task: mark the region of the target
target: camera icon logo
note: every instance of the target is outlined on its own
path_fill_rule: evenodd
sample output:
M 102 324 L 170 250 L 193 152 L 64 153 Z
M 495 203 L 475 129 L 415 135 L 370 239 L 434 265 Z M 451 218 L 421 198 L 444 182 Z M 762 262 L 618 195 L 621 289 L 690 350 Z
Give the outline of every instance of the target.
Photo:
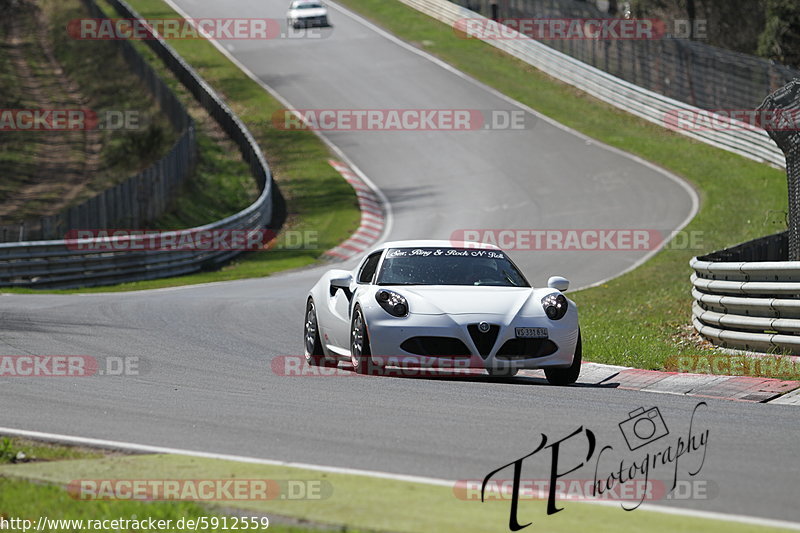
M 669 434 L 669 431 L 665 424 L 658 408 L 654 407 L 646 411 L 641 407 L 629 413 L 629 418 L 619 424 L 620 429 L 630 450 L 633 451 L 645 445 L 655 441 Z

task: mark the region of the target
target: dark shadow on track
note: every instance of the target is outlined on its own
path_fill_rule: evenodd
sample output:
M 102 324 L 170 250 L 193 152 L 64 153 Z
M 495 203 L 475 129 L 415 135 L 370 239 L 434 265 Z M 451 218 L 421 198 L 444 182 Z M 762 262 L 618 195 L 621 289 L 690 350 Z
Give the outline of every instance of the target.
M 529 386 L 535 385 L 540 386 L 551 386 L 545 378 L 527 376 L 499 377 L 491 376 L 478 369 L 460 370 L 453 372 L 447 370 L 431 369 L 412 367 L 374 367 L 368 377 L 379 377 L 391 379 L 406 379 L 438 381 L 485 383 L 492 383 Z M 566 386 L 580 388 L 601 388 L 606 389 L 619 387 L 619 383 L 609 383 L 605 382 L 600 384 L 590 383 L 577 383 Z M 350 364 L 344 362 L 338 369 L 355 372 Z

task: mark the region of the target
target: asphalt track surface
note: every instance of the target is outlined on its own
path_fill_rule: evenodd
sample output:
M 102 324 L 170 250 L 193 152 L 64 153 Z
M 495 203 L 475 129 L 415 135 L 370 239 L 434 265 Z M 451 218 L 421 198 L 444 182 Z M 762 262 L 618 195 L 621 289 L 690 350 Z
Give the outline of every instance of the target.
M 0 378 L 0 426 L 185 449 L 451 479 L 481 479 L 492 470 L 534 450 L 544 432 L 553 442 L 581 426 L 593 430 L 600 444 L 614 445 L 613 457 L 640 461 L 646 453 L 661 451 L 687 433 L 696 398 L 618 390 L 613 387 L 552 387 L 535 380 L 284 377 L 271 371 L 274 356 L 300 354 L 304 295 L 322 271 L 318 268 L 261 279 L 136 293 L 85 295 L 0 295 L 0 352 L 7 354 L 84 354 L 99 357 L 139 357 L 142 365 L 138 376 L 75 378 Z M 389 198 L 395 215 L 390 238 L 448 237 L 453 230 L 466 227 L 677 228 L 692 211 L 692 199 L 686 189 L 657 171 L 539 120 L 531 130 L 510 132 L 430 133 L 335 133 L 328 136 Z M 327 39 L 233 43 L 233 54 L 297 108 L 441 108 L 512 109 L 511 104 L 402 47 L 334 7 L 332 33 Z M 710 400 L 697 411 L 694 427 L 710 431 L 705 462 L 695 479 L 688 475 L 699 466 L 699 454 L 686 455 L 678 462 L 677 477 L 707 482 L 709 498 L 663 502 L 673 506 L 800 522 L 796 492 L 800 430 L 797 411 L 791 407 Z M 552 272 L 571 276 L 575 285 L 588 285 L 626 269 L 642 254 L 594 253 L 576 262 L 570 254 L 519 252 L 513 255 L 536 284 Z M 659 407 L 670 435 L 635 451 L 628 451 L 617 425 L 639 407 Z M 285 1 L 178 1 L 193 16 L 283 17 Z M 540 454 L 526 463 L 525 478 L 547 477 L 550 458 Z M 586 454 L 586 444 L 573 440 L 563 450 L 564 465 Z M 672 480 L 673 465 L 657 467 L 650 476 Z M 572 477 L 593 479 L 593 460 Z

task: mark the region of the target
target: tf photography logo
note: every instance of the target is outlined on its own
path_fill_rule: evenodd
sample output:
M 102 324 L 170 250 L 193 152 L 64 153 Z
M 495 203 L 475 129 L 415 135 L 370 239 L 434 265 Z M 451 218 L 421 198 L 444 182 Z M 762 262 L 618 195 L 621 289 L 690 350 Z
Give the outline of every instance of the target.
M 527 460 L 533 461 L 542 454 L 550 466 L 550 475 L 547 484 L 547 514 L 551 515 L 564 510 L 557 506 L 557 499 L 569 499 L 558 489 L 571 480 L 568 476 L 586 467 L 593 473 L 593 478 L 579 481 L 585 487 L 583 499 L 608 500 L 610 494 L 621 501 L 620 506 L 627 511 L 634 511 L 644 502 L 653 488 L 663 483 L 666 498 L 686 483 L 681 478 L 684 473 L 693 478 L 700 473 L 705 462 L 710 431 L 701 427 L 696 420 L 699 409 L 707 407 L 706 402 L 699 402 L 693 408 L 686 432 L 670 438 L 670 433 L 658 408 L 636 408 L 618 426 L 627 446 L 617 449 L 611 444 L 600 445 L 596 432 L 584 426 L 579 427 L 567 435 L 553 440 L 542 432 L 540 441 L 533 451 L 490 472 L 482 482 L 480 495 L 481 503 L 494 499 L 491 493 L 487 494 L 487 487 L 497 486 L 496 476 L 510 468 L 512 473 L 510 496 L 504 499 L 510 500 L 509 529 L 515 532 L 530 526 L 532 522 L 520 524 L 518 514 L 520 497 L 524 494 L 522 473 L 523 463 Z M 620 493 L 636 494 L 635 499 L 628 496 L 620 498 Z M 654 478 L 661 475 L 667 476 L 665 482 Z
M 669 434 L 665 424 L 658 408 L 654 407 L 646 411 L 641 407 L 629 413 L 630 417 L 619 424 L 620 429 L 631 451 L 635 451 L 645 445 Z

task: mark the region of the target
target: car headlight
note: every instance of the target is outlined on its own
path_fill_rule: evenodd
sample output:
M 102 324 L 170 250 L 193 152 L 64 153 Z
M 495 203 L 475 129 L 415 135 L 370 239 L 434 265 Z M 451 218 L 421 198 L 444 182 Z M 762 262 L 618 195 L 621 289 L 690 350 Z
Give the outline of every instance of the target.
M 552 320 L 558 320 L 564 317 L 568 308 L 568 302 L 565 296 L 561 294 L 549 294 L 542 299 L 542 305 L 547 316 Z
M 393 316 L 398 317 L 404 317 L 408 315 L 408 304 L 406 299 L 402 295 L 390 290 L 383 289 L 376 293 L 376 300 L 383 309 Z

